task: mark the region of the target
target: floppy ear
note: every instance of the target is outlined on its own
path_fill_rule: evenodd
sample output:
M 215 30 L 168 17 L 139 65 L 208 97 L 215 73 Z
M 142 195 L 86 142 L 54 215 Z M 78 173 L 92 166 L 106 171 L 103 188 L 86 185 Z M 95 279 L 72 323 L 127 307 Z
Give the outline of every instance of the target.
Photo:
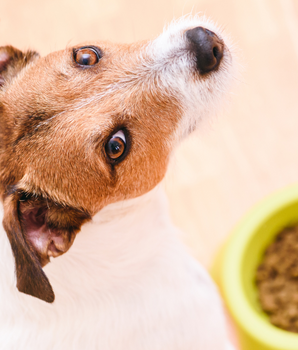
M 33 296 L 50 303 L 54 301 L 54 293 L 47 277 L 41 268 L 49 262 L 49 257 L 56 257 L 66 253 L 73 243 L 76 235 L 80 229 L 83 223 L 91 219 L 89 214 L 81 210 L 65 206 L 55 203 L 48 199 L 40 198 L 26 194 L 20 190 L 8 195 L 4 201 L 4 214 L 3 225 L 10 241 L 15 260 L 17 283 L 17 287 L 19 291 Z
M 4 85 L 20 72 L 28 63 L 39 57 L 38 53 L 34 51 L 29 51 L 23 52 L 11 46 L 4 46 L 0 48 L 0 89 Z
M 34 251 L 30 246 L 23 235 L 19 214 L 19 205 L 21 194 L 16 192 L 7 197 L 4 202 L 4 214 L 3 225 L 9 239 L 15 259 L 15 264 L 18 290 L 24 293 L 34 296 L 47 302 L 52 303 L 55 298 L 53 290 L 48 279 L 43 271 L 40 263 Z

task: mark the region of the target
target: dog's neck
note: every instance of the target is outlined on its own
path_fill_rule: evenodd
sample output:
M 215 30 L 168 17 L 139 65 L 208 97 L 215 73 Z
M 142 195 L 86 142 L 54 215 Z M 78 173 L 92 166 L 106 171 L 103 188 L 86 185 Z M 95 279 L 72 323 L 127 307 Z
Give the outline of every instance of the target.
M 94 224 L 99 225 L 109 225 L 115 221 L 119 222 L 119 219 L 126 227 L 127 223 L 131 227 L 131 223 L 127 222 L 127 219 L 135 217 L 137 215 L 143 215 L 151 217 L 152 213 L 152 208 L 163 203 L 163 207 L 165 205 L 166 201 L 162 188 L 162 185 L 160 184 L 149 192 L 141 196 L 131 199 L 114 203 L 109 205 L 104 208 L 94 216 L 92 220 Z
M 65 281 L 65 289 L 74 284 L 87 285 L 104 290 L 123 285 L 123 279 L 128 285 L 133 281 L 144 276 L 144 271 L 148 271 L 160 264 L 160 259 L 165 257 L 167 251 L 172 254 L 176 254 L 176 248 L 182 250 L 175 234 L 176 231 L 169 218 L 167 200 L 162 188 L 159 186 L 148 193 L 137 198 L 109 205 L 93 217 L 91 222 L 83 225 L 82 230 L 77 236 L 73 245 L 67 254 L 55 259 L 44 268 L 55 291 L 61 286 L 61 280 Z M 61 275 L 59 285 L 55 285 L 57 274 Z M 170 245 L 173 249 L 168 249 Z M 88 273 L 92 274 L 92 279 Z
M 153 252 L 147 250 L 152 249 L 157 250 L 158 241 L 162 241 L 165 235 L 169 235 L 170 230 L 165 230 L 171 223 L 169 217 L 167 200 L 160 184 L 155 188 L 143 196 L 109 205 L 94 216 L 92 222 L 85 224 L 78 235 L 74 244 L 73 250 L 87 251 L 96 244 L 97 255 L 106 260 L 117 258 L 130 255 L 136 257 L 137 254 L 146 255 L 146 250 L 151 257 Z

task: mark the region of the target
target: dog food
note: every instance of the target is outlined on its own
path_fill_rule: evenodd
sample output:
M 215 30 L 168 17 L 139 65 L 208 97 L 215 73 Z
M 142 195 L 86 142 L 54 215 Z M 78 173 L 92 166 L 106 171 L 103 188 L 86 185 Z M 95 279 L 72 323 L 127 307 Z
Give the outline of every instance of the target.
M 297 226 L 285 229 L 277 235 L 276 239 L 266 250 L 263 261 L 258 268 L 256 276 L 257 285 L 259 292 L 259 298 L 262 308 L 269 316 L 272 324 L 285 330 L 298 333 L 298 224 Z

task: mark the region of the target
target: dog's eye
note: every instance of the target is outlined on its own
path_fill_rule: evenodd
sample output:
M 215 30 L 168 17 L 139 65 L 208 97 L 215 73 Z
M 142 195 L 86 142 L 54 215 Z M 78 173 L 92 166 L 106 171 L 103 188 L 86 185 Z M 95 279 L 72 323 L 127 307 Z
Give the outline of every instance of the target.
M 105 149 L 106 149 L 106 153 L 110 159 L 115 160 L 122 156 L 125 150 L 126 146 L 126 139 L 123 131 L 121 130 L 120 130 L 111 137 L 107 143 Z
M 75 62 L 83 66 L 92 66 L 99 62 L 100 57 L 99 53 L 94 49 L 92 48 L 81 48 L 76 51 L 75 50 L 74 56 Z

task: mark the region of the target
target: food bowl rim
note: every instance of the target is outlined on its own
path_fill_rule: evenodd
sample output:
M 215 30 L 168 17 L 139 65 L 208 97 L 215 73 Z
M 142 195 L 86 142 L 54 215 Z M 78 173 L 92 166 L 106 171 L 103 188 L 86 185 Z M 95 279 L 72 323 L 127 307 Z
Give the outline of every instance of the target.
M 258 342 L 272 349 L 291 350 L 298 350 L 298 335 L 278 328 L 272 325 L 253 308 L 244 289 L 241 273 L 242 258 L 251 239 L 258 229 L 266 220 L 292 204 L 298 203 L 298 184 L 295 184 L 268 197 L 253 208 L 244 218 L 235 229 L 225 249 L 224 258 L 222 262 L 222 275 L 221 282 L 222 288 L 227 305 L 238 325 L 241 329 L 247 333 Z

